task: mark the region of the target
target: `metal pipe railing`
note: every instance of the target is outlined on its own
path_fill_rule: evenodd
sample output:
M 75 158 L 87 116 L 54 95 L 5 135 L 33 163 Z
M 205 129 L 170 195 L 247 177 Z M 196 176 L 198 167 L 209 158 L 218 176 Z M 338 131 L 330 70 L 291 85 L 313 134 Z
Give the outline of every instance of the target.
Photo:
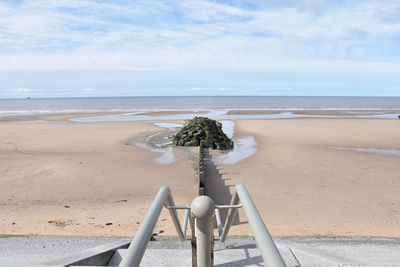
M 225 241 L 228 234 L 234 218 L 236 214 L 237 210 L 237 208 L 233 207 L 231 208 L 229 208 L 228 212 L 223 229 L 222 233 L 220 236 L 220 241 L 223 242 Z M 230 205 L 235 206 L 239 203 L 239 199 L 236 191 L 235 191 L 232 196 L 231 200 Z
M 152 203 L 152 204 L 148 212 L 131 243 L 126 253 L 126 256 L 122 260 L 119 267 L 137 267 L 140 263 L 152 234 L 163 207 L 164 203 L 169 206 L 175 206 L 175 204 L 171 192 L 169 188 L 164 186 L 160 189 Z M 181 240 L 186 240 L 182 230 L 177 213 L 175 209 L 169 209 L 170 214 L 174 223 L 176 230 Z
M 197 267 L 212 267 L 212 260 L 211 256 L 212 252 L 212 242 L 213 238 L 212 229 L 213 231 L 212 223 L 212 219 L 214 212 L 215 206 L 214 202 L 210 197 L 206 196 L 198 196 L 192 201 L 191 208 L 191 212 L 195 220 L 196 254 Z
M 228 234 L 238 208 L 243 207 L 245 213 L 254 235 L 255 241 L 261 252 L 265 266 L 270 267 L 284 267 L 286 266 L 272 238 L 267 229 L 248 192 L 243 185 L 237 184 L 231 199 L 230 205 L 216 205 L 212 199 L 206 196 L 200 196 L 194 199 L 191 205 L 175 205 L 170 189 L 164 186 L 158 192 L 145 218 L 119 266 L 122 267 L 137 267 L 140 263 L 152 234 L 157 221 L 164 205 L 168 209 L 177 232 L 181 240 L 185 240 L 187 227 L 191 213 L 196 222 L 192 225 L 192 234 L 195 229 L 196 248 L 196 257 L 197 267 L 207 267 L 212 266 L 213 229 L 212 224 L 214 216 L 216 221 L 221 242 L 225 241 Z M 184 222 L 183 227 L 181 227 L 176 209 L 185 209 Z M 229 209 L 223 228 L 220 213 L 220 209 Z
M 240 200 L 243 206 L 244 211 L 247 217 L 255 239 L 257 246 L 260 250 L 264 261 L 264 265 L 268 267 L 287 267 L 275 244 L 262 219 L 257 209 L 246 188 L 243 185 L 239 184 L 235 186 L 235 191 L 232 197 L 231 201 L 231 205 L 236 205 Z M 221 242 L 224 242 L 231 226 L 237 209 L 235 206 L 229 209 L 222 235 L 221 236 Z
M 220 211 L 217 207 L 215 210 L 215 213 L 216 223 L 218 231 L 218 235 L 221 236 L 223 229 L 222 222 L 221 218 Z
M 186 209 L 185 212 L 184 217 L 184 221 L 182 231 L 184 236 L 186 237 L 187 227 L 190 220 L 190 209 Z
M 179 221 L 179 218 L 176 209 L 169 209 L 169 212 L 173 222 L 178 235 L 181 241 L 183 241 L 185 240 L 185 236 L 183 232 L 183 230 Z M 165 204 L 173 206 L 175 205 L 174 200 L 172 196 L 172 194 L 169 188 L 167 187 L 166 187 L 169 193 L 168 193 L 166 201 L 165 200 L 163 204 Z M 157 218 L 158 220 L 158 217 Z

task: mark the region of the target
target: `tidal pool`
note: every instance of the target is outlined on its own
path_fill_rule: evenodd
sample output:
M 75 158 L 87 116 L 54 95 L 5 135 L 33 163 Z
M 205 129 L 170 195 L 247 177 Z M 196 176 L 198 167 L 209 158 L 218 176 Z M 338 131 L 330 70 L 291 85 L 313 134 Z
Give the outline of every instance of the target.
M 230 151 L 225 154 L 217 156 L 216 158 L 216 162 L 217 164 L 228 165 L 232 165 L 237 163 L 252 156 L 253 155 L 257 152 L 257 143 L 254 137 L 252 136 L 243 136 L 236 139 L 234 149 Z
M 330 148 L 340 150 L 346 150 L 364 153 L 371 153 L 386 156 L 400 156 L 400 149 L 396 149 L 378 148 L 356 148 L 338 147 L 328 147 Z
M 154 122 L 155 125 L 161 128 L 168 129 L 167 131 L 163 131 L 147 137 L 146 139 L 140 142 L 135 142 L 134 144 L 139 147 L 159 154 L 152 159 L 154 163 L 164 165 L 171 164 L 176 162 L 176 156 L 173 149 L 171 141 L 169 137 L 179 128 L 183 126 L 183 124 L 158 122 Z M 230 120 L 223 120 L 219 122 L 222 124 L 222 128 L 224 132 L 229 138 L 233 138 L 235 143 L 233 150 L 229 151 L 222 155 L 216 156 L 216 163 L 224 165 L 232 165 L 252 156 L 257 152 L 257 142 L 253 136 L 243 136 L 234 138 L 234 131 L 235 123 Z

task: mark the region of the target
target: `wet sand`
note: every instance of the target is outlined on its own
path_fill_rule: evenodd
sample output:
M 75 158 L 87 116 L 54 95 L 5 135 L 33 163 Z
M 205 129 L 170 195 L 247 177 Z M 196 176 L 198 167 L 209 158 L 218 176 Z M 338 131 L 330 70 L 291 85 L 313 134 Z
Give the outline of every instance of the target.
M 287 110 L 281 110 L 278 109 L 274 110 L 230 110 L 226 113 L 229 115 L 256 115 L 260 114 L 267 115 L 289 112 L 299 115 L 320 116 L 338 116 L 342 117 L 369 116 L 373 115 L 392 114 L 400 114 L 400 110 L 370 109 L 361 109 L 357 110 L 357 109 L 352 110 L 330 109 L 312 109 L 306 110 L 308 109 L 300 110 L 293 109 Z
M 208 112 L 206 111 L 202 111 L 184 110 L 172 110 L 170 111 L 151 111 L 138 113 L 138 115 L 158 116 L 178 115 L 181 114 L 200 114 Z
M 173 115 L 180 115 L 191 114 L 201 116 L 215 116 L 212 111 L 208 110 L 199 111 L 187 110 L 165 110 L 163 111 L 145 111 L 141 112 L 125 111 L 78 112 L 72 113 L 65 112 L 47 113 L 17 114 L 12 114 L 0 115 L 0 123 L 5 122 L 16 122 L 39 121 L 69 121 L 70 119 L 103 116 L 131 114 L 130 117 L 139 116 L 147 116 L 161 118 L 165 117 L 171 120 L 177 120 Z M 389 118 L 397 118 L 396 114 L 400 114 L 400 110 L 376 109 L 349 110 L 341 109 L 306 109 L 302 110 L 290 109 L 253 110 L 243 109 L 233 109 L 229 110 L 221 110 L 218 112 L 219 116 L 227 116 L 228 120 L 230 115 L 238 116 L 242 115 L 251 117 L 245 117 L 242 119 L 252 119 L 251 115 L 276 115 L 288 113 L 306 117 L 301 117 L 301 119 L 307 118 L 316 118 L 323 116 L 326 118 L 335 117 L 359 119 L 375 119 L 374 116 L 393 115 Z M 298 119 L 297 117 L 289 117 L 287 118 Z M 267 117 L 262 119 L 269 119 Z M 183 121 L 178 122 L 183 123 Z
M 13 123 L 15 122 L 19 122 L 42 121 L 69 121 L 69 119 L 74 118 L 93 116 L 112 115 L 122 114 L 125 112 L 107 111 L 102 112 L 84 112 L 70 113 L 66 112 L 46 113 L 40 113 L 22 114 L 24 115 L 19 114 L 3 115 L 0 116 L 0 123 L 9 122 Z

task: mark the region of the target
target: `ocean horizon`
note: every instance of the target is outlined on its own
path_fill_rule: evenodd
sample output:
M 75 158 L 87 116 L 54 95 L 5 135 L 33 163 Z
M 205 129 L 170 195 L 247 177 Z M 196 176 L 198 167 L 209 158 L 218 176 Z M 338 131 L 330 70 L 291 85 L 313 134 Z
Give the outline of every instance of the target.
M 333 109 L 400 109 L 400 97 L 342 96 L 136 96 L 134 97 L 79 97 L 57 98 L 38 98 L 0 99 L 0 114 L 14 114 L 58 112 L 103 111 L 129 111 L 152 110 L 178 110 L 183 109 L 199 110 L 222 109 Z

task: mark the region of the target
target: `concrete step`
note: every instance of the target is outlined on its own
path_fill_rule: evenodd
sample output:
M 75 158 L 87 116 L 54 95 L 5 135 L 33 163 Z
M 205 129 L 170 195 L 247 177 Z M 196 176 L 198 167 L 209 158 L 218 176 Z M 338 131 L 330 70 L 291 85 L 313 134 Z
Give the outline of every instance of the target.
M 191 266 L 192 256 L 191 250 L 185 249 L 147 249 L 144 255 L 140 266 L 148 267 L 159 266 Z M 261 255 L 258 249 L 252 248 L 242 248 L 240 249 L 222 249 L 214 251 L 214 266 L 260 266 L 263 262 Z M 293 256 L 289 249 L 283 247 L 280 251 L 288 267 L 300 266 Z M 114 254 L 108 266 L 118 266 L 119 264 L 126 254 L 127 249 L 119 249 Z
M 174 266 L 191 266 L 192 254 L 191 250 L 185 249 L 147 249 L 144 255 L 140 266 Z M 118 249 L 114 254 L 110 261 L 108 266 L 118 266 L 121 261 L 124 257 L 126 253 L 127 249 Z
M 397 266 L 395 262 L 380 264 L 356 263 L 343 261 L 318 253 L 305 251 L 301 249 L 278 245 L 278 248 L 285 262 L 288 267 L 355 267 Z M 214 250 L 214 266 L 219 267 L 252 266 L 263 266 L 263 260 L 259 250 L 253 246 L 239 246 L 241 247 L 219 248 Z M 158 248 L 148 248 L 145 253 L 140 266 L 148 267 L 163 266 L 177 266 L 175 267 L 191 266 L 192 255 L 190 249 Z M 127 251 L 126 249 L 118 249 L 114 255 L 108 266 L 118 266 Z
M 301 238 L 292 237 L 288 238 L 276 238 L 274 239 L 280 252 L 288 267 L 294 266 L 311 267 L 319 266 L 332 267 L 375 267 L 379 266 L 392 267 L 399 266 L 400 258 L 400 240 L 394 239 L 370 238 Z M 263 266 L 263 261 L 260 252 L 257 248 L 252 237 L 238 237 L 230 236 L 227 241 L 223 243 L 216 241 L 214 245 L 214 262 L 215 266 L 225 267 L 232 266 Z M 148 246 L 143 258 L 141 266 L 191 266 L 191 262 L 192 258 L 190 241 L 181 242 L 176 238 L 157 238 L 157 240 L 149 242 Z M 120 246 L 126 244 L 126 241 L 121 240 L 117 243 L 109 244 L 83 251 L 78 256 L 82 257 L 90 254 L 107 253 L 112 247 L 112 253 L 107 257 L 103 257 L 106 261 L 99 261 L 95 263 L 84 265 L 89 266 L 97 265 L 102 266 L 108 262 L 108 266 L 118 266 L 126 251 L 126 246 Z M 77 255 L 67 257 L 68 262 L 73 262 Z M 7 264 L 0 266 L 26 266 L 19 264 L 20 265 Z M 54 265 L 54 260 L 52 265 L 39 265 L 42 266 L 62 266 L 59 264 Z

